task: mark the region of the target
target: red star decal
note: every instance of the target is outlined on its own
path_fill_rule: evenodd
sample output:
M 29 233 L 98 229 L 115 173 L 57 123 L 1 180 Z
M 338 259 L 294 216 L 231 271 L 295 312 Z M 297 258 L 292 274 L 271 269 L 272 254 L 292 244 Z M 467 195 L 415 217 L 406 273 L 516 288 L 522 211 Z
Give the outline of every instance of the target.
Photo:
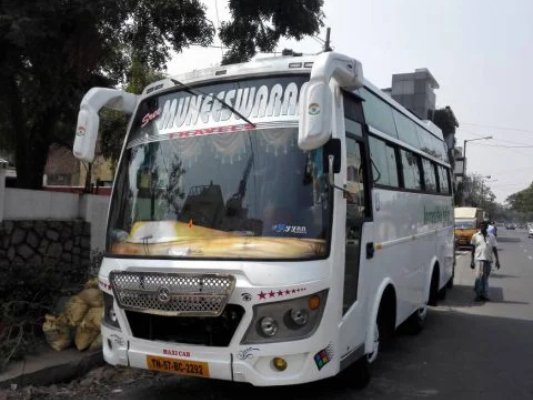
M 275 294 L 272 290 L 268 293 L 271 298 L 275 296 Z
M 278 296 L 283 296 L 283 291 L 279 290 L 277 293 Z
M 292 292 L 293 294 L 297 292 L 296 291 L 295 289 L 292 289 Z
M 262 290 L 258 295 L 260 300 L 265 299 L 266 295 L 266 292 L 265 294 Z
M 289 290 L 285 290 L 285 294 L 288 295 L 290 295 L 291 291 Z

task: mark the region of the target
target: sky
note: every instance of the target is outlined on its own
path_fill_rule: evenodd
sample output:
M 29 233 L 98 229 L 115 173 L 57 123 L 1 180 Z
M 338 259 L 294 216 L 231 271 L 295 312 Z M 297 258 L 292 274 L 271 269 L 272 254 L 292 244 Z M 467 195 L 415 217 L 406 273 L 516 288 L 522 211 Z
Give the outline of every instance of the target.
M 325 38 L 325 28 L 330 26 L 333 49 L 362 61 L 364 76 L 378 87 L 390 87 L 393 73 L 413 72 L 417 68 L 428 68 L 441 86 L 436 91 L 438 108 L 448 105 L 453 109 L 460 126 L 456 134 L 457 146 L 463 146 L 463 141 L 489 136 L 493 139 L 469 142 L 467 146 L 467 173 L 481 174 L 497 197 L 497 201 L 504 202 L 509 195 L 525 188 L 533 182 L 533 32 L 533 0 L 324 0 L 325 26 L 317 38 L 307 38 L 299 42 L 292 40 L 281 40 L 277 52 L 287 47 L 307 55 L 321 52 L 320 38 Z M 175 55 L 168 65 L 169 74 L 178 74 L 219 64 L 222 56 L 222 49 L 193 47 Z M 230 18 L 226 0 L 204 0 L 208 7 L 207 16 L 217 28 L 221 22 Z

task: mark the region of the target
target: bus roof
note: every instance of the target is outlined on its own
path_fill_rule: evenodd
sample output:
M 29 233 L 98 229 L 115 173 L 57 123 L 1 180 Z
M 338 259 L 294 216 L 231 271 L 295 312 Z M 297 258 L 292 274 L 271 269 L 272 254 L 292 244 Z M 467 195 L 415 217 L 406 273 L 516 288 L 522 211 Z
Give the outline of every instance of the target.
M 309 74 L 317 55 L 305 55 L 303 56 L 282 56 L 258 58 L 244 63 L 231 64 L 222 66 L 217 66 L 201 69 L 178 75 L 172 75 L 167 78 L 153 83 L 147 86 L 143 91 L 143 95 L 150 95 L 158 91 L 169 89 L 177 85 L 171 80 L 174 79 L 188 85 L 217 81 L 232 80 L 236 78 L 241 78 L 263 76 L 269 76 L 273 74 Z M 429 120 L 421 120 L 410 111 L 404 107 L 387 94 L 383 92 L 369 81 L 364 78 L 364 86 L 382 99 L 420 125 L 434 136 L 443 141 L 443 136 L 441 130 Z

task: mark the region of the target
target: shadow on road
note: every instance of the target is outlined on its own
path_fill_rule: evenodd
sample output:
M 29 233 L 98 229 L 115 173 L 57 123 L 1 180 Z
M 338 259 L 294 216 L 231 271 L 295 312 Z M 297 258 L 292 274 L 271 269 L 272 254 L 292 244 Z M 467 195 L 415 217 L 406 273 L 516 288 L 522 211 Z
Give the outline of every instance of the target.
M 511 278 L 519 278 L 519 276 L 506 274 L 503 274 L 499 272 L 494 272 L 490 274 L 490 279 L 494 279 Z
M 497 240 L 498 242 L 505 243 L 514 243 L 521 242 L 521 238 L 511 237 L 498 237 Z
M 342 399 L 407 400 L 424 398 L 464 400 L 479 399 L 490 400 L 531 398 L 533 391 L 533 362 L 533 347 L 530 342 L 533 335 L 533 321 L 474 315 L 437 308 L 430 310 L 425 330 L 418 336 L 398 335 L 391 350 L 381 354 L 373 368 L 373 379 L 366 389 L 358 391 L 342 386 L 335 380 L 326 380 L 310 384 L 287 387 L 261 388 L 246 384 L 176 377 L 168 375 L 160 375 L 154 380 L 136 383 L 128 387 L 119 395 L 115 394 L 109 398 L 138 400 L 153 399 L 163 400 L 179 398 L 183 400 L 257 400 L 261 399 L 276 400 Z

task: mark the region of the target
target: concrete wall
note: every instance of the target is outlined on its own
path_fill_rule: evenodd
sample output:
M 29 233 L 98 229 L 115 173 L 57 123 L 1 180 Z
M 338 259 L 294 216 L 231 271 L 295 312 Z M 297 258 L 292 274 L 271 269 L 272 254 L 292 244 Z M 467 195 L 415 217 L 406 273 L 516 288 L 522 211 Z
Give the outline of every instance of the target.
M 82 195 L 67 193 L 9 188 L 5 188 L 2 196 L 2 187 L 0 187 L 0 206 L 4 203 L 3 211 L 0 207 L 0 221 L 74 221 L 78 220 L 88 222 L 90 226 L 90 251 L 104 251 L 108 207 L 110 198 L 106 196 L 92 195 Z
M 66 220 L 79 218 L 79 195 L 75 194 L 32 190 L 10 188 L 6 188 L 3 220 Z
M 106 232 L 107 216 L 110 198 L 106 196 L 90 195 L 80 196 L 80 217 L 84 220 L 91 223 L 91 250 L 96 251 L 104 251 L 105 247 Z

